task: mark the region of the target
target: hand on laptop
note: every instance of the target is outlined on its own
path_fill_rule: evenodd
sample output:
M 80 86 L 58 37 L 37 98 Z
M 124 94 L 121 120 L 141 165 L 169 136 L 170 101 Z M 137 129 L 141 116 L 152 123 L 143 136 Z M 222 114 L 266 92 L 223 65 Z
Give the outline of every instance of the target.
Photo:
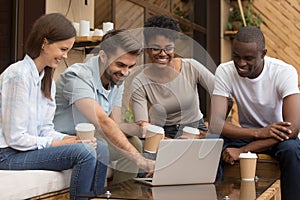
M 139 167 L 139 168 L 143 169 L 147 172 L 149 173 L 153 173 L 155 164 L 155 161 L 153 160 L 147 159 L 143 157 L 139 159 L 138 158 L 137 164 Z
M 146 178 L 152 178 L 153 176 L 153 172 L 150 172 L 146 174 Z

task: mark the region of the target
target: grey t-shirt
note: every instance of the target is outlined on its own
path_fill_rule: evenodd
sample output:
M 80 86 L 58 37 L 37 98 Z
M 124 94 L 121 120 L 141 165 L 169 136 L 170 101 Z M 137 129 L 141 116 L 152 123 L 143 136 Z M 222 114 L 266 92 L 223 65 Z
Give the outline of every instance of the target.
M 176 78 L 167 83 L 157 83 L 150 80 L 143 71 L 133 79 L 132 104 L 133 112 L 135 121 L 149 121 L 153 124 L 161 126 L 168 126 L 178 124 L 187 124 L 201 119 L 204 115 L 200 112 L 197 84 L 201 84 L 209 93 L 211 95 L 214 88 L 214 75 L 204 66 L 194 59 L 182 59 L 182 67 L 180 72 Z

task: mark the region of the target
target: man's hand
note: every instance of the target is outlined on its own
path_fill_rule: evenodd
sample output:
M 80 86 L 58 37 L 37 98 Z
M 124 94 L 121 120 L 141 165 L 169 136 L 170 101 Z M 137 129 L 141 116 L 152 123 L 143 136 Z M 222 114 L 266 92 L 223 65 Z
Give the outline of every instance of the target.
M 153 160 L 148 159 L 144 158 L 140 153 L 140 157 L 137 159 L 136 163 L 139 168 L 143 169 L 147 172 L 151 174 L 152 172 L 153 174 L 155 163 L 155 161 Z
M 231 165 L 235 163 L 233 162 L 239 160 L 239 154 L 243 152 L 242 149 L 238 148 L 227 148 L 223 151 L 222 155 L 222 159 L 227 163 L 231 164 Z
M 257 134 L 258 138 L 274 138 L 280 141 L 283 141 L 289 139 L 292 133 L 292 132 L 291 128 L 290 130 L 291 124 L 290 122 L 276 122 L 278 123 L 274 123 L 264 128 L 260 129 Z

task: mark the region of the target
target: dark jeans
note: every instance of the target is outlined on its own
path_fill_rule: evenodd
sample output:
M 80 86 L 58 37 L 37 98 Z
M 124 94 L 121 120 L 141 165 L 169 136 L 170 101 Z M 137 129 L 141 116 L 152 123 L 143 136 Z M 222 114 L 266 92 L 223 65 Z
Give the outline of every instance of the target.
M 300 199 L 300 141 L 298 137 L 295 139 L 291 139 L 281 142 L 272 148 L 268 151 L 260 152 L 262 153 L 266 153 L 274 157 L 279 161 L 281 173 L 280 177 L 281 183 L 281 196 L 282 200 L 287 200 Z M 224 137 L 224 149 L 228 147 L 241 147 L 252 141 L 250 140 L 235 140 L 231 140 Z M 219 175 L 223 172 L 218 171 Z
M 163 127 L 165 132 L 165 136 L 169 138 L 176 138 L 182 135 L 183 131 L 183 129 L 185 126 L 194 127 L 192 128 L 197 128 L 203 131 L 207 131 L 207 128 L 205 124 L 203 119 L 201 119 L 198 121 L 186 124 L 178 124 L 170 126 L 165 126 Z

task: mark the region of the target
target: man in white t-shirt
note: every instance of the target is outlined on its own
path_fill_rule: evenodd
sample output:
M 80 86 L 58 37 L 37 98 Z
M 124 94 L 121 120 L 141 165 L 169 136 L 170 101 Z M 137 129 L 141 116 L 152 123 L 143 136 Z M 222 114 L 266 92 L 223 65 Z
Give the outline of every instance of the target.
M 216 81 L 212 99 L 212 117 L 210 127 L 210 132 L 221 132 L 224 142 L 224 150 L 222 153 L 222 161 L 231 164 L 238 160 L 239 154 L 245 152 L 268 152 L 278 160 L 280 164 L 281 174 L 281 191 L 282 199 L 300 199 L 300 142 L 297 136 L 300 128 L 300 98 L 298 86 L 298 75 L 296 69 L 292 66 L 280 60 L 272 58 L 266 56 L 265 41 L 263 34 L 257 27 L 243 27 L 239 31 L 233 41 L 232 52 L 232 61 L 222 64 L 217 68 L 216 75 Z M 236 126 L 229 122 L 225 122 L 225 117 L 227 102 L 226 98 L 232 95 L 236 101 L 238 109 L 238 116 L 241 127 Z

